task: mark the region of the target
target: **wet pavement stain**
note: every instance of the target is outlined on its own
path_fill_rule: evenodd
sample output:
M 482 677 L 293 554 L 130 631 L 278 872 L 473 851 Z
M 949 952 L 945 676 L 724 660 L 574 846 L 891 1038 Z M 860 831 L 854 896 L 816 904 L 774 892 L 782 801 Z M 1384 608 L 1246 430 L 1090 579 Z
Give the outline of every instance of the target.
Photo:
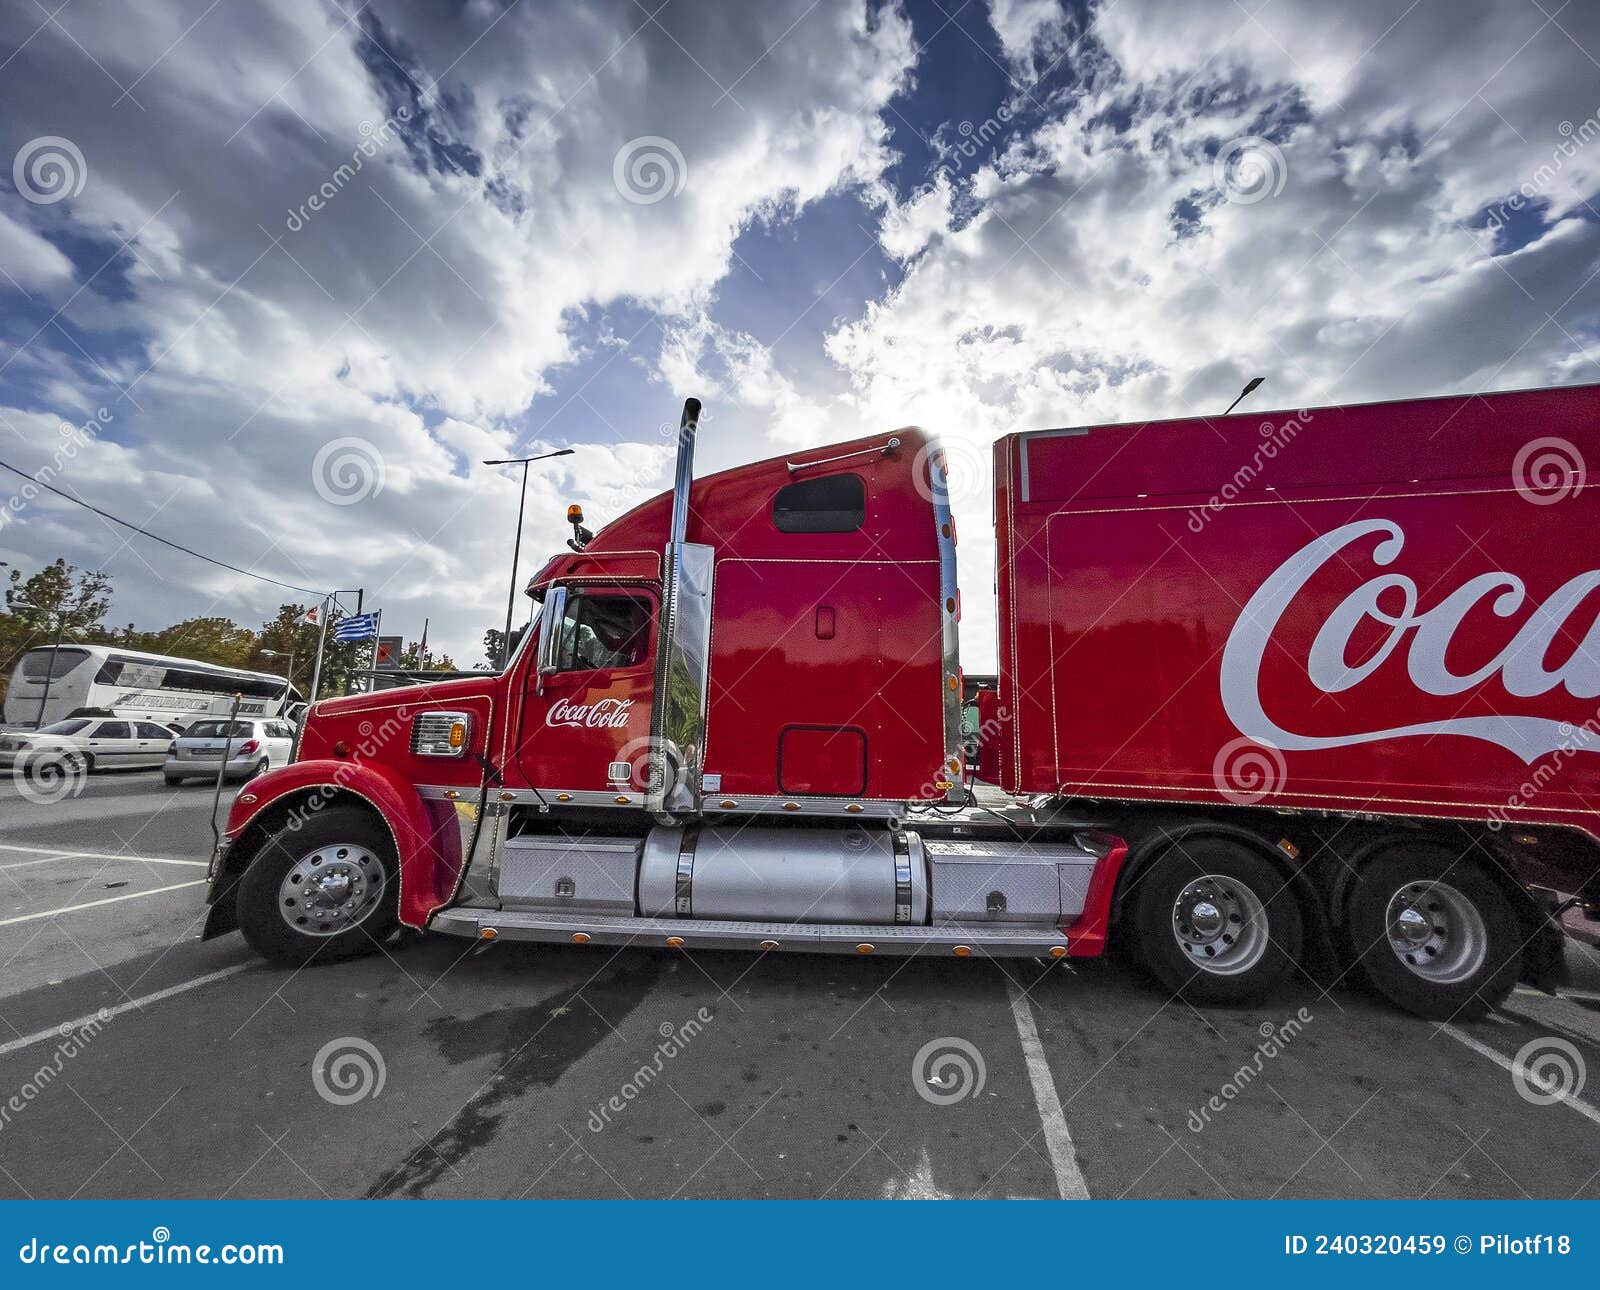
M 506 1104 L 531 1089 L 552 1086 L 574 1064 L 609 1036 L 643 999 L 664 971 L 664 960 L 631 955 L 631 961 L 580 990 L 564 989 L 534 1004 L 497 1010 L 468 1018 L 444 1017 L 428 1023 L 425 1032 L 452 1066 L 489 1056 L 497 1058 L 497 1070 L 449 1122 L 368 1190 L 365 1198 L 422 1197 L 428 1189 L 452 1172 L 459 1163 L 494 1139 L 506 1114 Z

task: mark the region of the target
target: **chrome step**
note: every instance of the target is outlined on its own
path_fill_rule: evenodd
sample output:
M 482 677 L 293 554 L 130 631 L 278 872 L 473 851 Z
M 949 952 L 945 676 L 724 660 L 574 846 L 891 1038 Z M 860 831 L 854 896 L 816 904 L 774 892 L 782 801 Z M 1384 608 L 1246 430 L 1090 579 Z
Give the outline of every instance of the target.
M 653 947 L 908 955 L 930 953 L 984 956 L 1064 957 L 1071 952 L 1069 939 L 1058 927 L 1009 924 L 916 926 L 851 924 L 814 924 L 609 916 L 573 912 L 565 916 L 533 910 L 499 910 L 460 906 L 438 912 L 428 925 L 434 931 L 483 939 Z

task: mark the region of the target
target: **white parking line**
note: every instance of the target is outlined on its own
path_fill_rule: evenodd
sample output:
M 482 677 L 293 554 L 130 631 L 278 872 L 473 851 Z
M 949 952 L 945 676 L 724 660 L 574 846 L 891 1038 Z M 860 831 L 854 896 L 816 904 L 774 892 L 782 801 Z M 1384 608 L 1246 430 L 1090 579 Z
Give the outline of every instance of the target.
M 1516 1061 L 1448 1024 L 1442 1024 L 1439 1029 L 1472 1050 L 1487 1058 L 1509 1073 L 1518 1074 L 1535 1088 L 1540 1087 L 1541 1082 L 1523 1063 Z M 1552 1100 L 1559 1100 L 1596 1124 L 1600 1124 L 1600 1110 L 1582 1098 L 1558 1089 L 1551 1088 L 1549 1095 Z
M 1026 996 L 1008 984 L 1012 1010 L 1061 1199 L 1091 1199 L 1086 1184 L 1078 1165 L 1074 1147 L 1055 1085 Z
M 206 884 L 207 879 L 198 879 L 190 881 L 73 905 L 52 910 L 42 911 L 0 920 L 0 928 L 31 921 L 57 916 L 96 907 Z
M 231 966 L 88 1015 L 0 1044 L 0 1057 L 52 1039 L 62 1040 L 73 1032 L 91 1024 L 108 1021 L 118 1016 L 191 990 L 235 975 L 255 965 L 252 961 Z
M 25 861 L 0 866 L 1 870 L 68 858 L 138 861 L 147 863 L 207 867 L 209 861 L 144 855 L 133 853 L 109 853 L 73 851 L 0 843 L 0 851 L 18 852 L 46 857 L 46 860 Z

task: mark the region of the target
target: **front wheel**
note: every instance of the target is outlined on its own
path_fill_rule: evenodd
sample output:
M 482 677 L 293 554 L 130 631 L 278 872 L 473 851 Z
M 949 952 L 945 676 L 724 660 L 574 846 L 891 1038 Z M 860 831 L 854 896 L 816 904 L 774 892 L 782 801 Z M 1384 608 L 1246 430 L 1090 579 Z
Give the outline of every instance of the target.
M 1163 985 L 1193 1002 L 1232 1004 L 1252 1002 L 1264 996 L 1286 976 L 1299 957 L 1302 943 L 1302 921 L 1298 902 L 1283 871 L 1245 846 L 1220 838 L 1175 843 L 1139 877 L 1132 921 L 1142 962 Z
M 1521 975 L 1523 941 L 1514 910 L 1497 885 L 1469 860 L 1457 860 L 1442 846 L 1411 844 L 1384 852 L 1363 869 L 1348 902 L 1348 932 L 1351 956 L 1365 978 L 1378 992 L 1406 1011 L 1431 1020 L 1476 1019 L 1504 1000 Z
M 363 808 L 342 806 L 322 811 L 297 831 L 284 828 L 268 840 L 250 863 L 238 888 L 238 922 L 247 942 L 265 958 L 288 965 L 340 961 L 372 952 L 392 933 L 398 922 L 398 878 L 390 840 L 382 823 Z

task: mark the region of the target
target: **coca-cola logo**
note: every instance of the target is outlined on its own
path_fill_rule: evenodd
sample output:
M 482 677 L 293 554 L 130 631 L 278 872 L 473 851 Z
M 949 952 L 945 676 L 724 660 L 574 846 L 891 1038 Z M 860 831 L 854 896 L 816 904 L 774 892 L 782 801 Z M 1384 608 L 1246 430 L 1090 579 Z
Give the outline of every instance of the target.
M 554 702 L 547 711 L 545 722 L 548 727 L 571 727 L 617 729 L 626 728 L 634 699 L 605 698 L 591 703 L 574 702 L 563 697 Z
M 1318 629 L 1305 662 L 1305 676 L 1316 689 L 1331 696 L 1354 689 L 1395 656 L 1404 658 L 1406 674 L 1420 696 L 1458 697 L 1497 676 L 1507 695 L 1530 699 L 1561 689 L 1578 700 L 1600 697 L 1600 620 L 1578 625 L 1579 644 L 1569 652 L 1552 649 L 1585 599 L 1600 587 L 1600 569 L 1573 576 L 1530 612 L 1499 650 L 1470 672 L 1454 672 L 1445 659 L 1468 614 L 1480 608 L 1503 620 L 1523 613 L 1529 597 L 1522 579 L 1506 571 L 1486 572 L 1468 579 L 1425 611 L 1418 608 L 1422 595 L 1414 579 L 1400 573 L 1380 573 L 1363 582 L 1329 613 Z M 1221 667 L 1221 697 L 1228 717 L 1246 737 L 1283 751 L 1337 748 L 1399 738 L 1457 735 L 1494 743 L 1529 763 L 1559 749 L 1600 752 L 1600 739 L 1589 728 L 1545 717 L 1512 712 L 1459 716 L 1313 735 L 1286 728 L 1264 710 L 1260 677 L 1281 621 L 1307 584 L 1332 561 L 1360 569 L 1356 545 L 1376 535 L 1369 560 L 1381 570 L 1396 562 L 1407 538 L 1398 522 L 1377 518 L 1350 523 L 1313 540 L 1273 572 L 1245 605 L 1225 645 Z M 1354 636 L 1377 628 L 1381 639 L 1352 664 Z M 1547 667 L 1552 655 L 1565 660 Z

